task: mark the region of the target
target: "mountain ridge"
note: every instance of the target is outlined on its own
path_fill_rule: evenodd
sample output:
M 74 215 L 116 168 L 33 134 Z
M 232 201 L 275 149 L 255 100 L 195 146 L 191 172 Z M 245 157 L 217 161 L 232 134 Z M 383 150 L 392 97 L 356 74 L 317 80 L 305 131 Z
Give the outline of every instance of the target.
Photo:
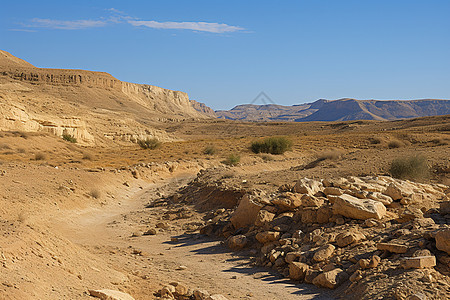
M 250 104 L 238 105 L 229 110 L 217 110 L 216 114 L 218 118 L 235 120 L 250 121 L 291 121 L 296 122 L 319 121 L 373 120 L 378 120 L 383 121 L 450 114 L 450 100 L 440 99 L 393 100 L 359 100 L 351 98 L 341 98 L 343 99 L 333 100 L 320 99 L 314 102 L 289 106 L 278 105 L 274 104 L 262 105 Z

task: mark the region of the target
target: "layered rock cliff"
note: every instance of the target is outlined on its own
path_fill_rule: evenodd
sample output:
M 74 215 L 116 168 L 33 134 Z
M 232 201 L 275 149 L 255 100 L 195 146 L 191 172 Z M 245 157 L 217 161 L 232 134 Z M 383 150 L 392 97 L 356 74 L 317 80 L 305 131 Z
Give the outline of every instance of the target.
M 155 137 L 165 140 L 176 139 L 158 128 L 161 122 L 210 118 L 207 114 L 197 111 L 186 93 L 166 89 L 150 85 L 137 84 L 120 81 L 108 73 L 77 70 L 46 69 L 38 68 L 4 51 L 0 51 L 0 130 L 47 131 L 60 136 L 65 132 L 74 136 L 82 143 L 92 144 L 98 141 L 105 141 L 109 140 L 131 142 L 140 138 Z

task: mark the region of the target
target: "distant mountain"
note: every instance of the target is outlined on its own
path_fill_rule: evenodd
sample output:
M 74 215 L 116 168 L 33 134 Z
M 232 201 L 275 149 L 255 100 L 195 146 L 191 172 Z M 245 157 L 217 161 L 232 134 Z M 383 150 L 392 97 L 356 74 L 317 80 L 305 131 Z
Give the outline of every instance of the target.
M 222 110 L 216 111 L 217 117 L 227 119 L 249 121 L 294 121 L 298 122 L 315 121 L 334 121 L 357 120 L 392 120 L 450 114 L 450 100 L 429 99 L 415 100 L 359 100 L 347 98 L 332 101 L 321 99 L 312 103 L 291 106 L 273 105 L 257 105 L 251 104 L 243 105 L 239 105 L 230 110 Z

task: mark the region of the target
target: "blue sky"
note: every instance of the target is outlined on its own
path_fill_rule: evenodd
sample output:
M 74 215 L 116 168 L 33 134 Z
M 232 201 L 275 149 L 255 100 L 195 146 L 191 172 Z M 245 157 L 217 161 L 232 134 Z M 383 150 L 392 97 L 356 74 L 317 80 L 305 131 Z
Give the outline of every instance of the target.
M 138 83 L 145 83 L 187 92 L 191 98 L 205 103 L 215 109 L 227 109 L 239 104 L 250 103 L 262 90 L 277 104 L 289 105 L 315 101 L 320 98 L 333 99 L 348 97 L 360 99 L 391 99 L 450 98 L 450 0 L 330 0 L 264 1 L 242 0 L 174 1 L 170 0 L 126 1 L 109 0 L 101 1 L 35 1 L 23 0 L 3 2 L 0 12 L 0 48 L 28 61 L 38 67 L 83 69 L 109 72 L 120 80 Z

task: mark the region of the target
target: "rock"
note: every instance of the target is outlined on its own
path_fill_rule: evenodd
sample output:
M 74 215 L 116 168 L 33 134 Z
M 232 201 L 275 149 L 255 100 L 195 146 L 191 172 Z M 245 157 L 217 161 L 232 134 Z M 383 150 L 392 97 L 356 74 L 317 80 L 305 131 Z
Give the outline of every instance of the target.
M 383 194 L 388 196 L 392 198 L 395 201 L 399 200 L 403 198 L 402 193 L 399 187 L 397 187 L 397 185 L 393 183 L 391 183 L 383 193 Z
M 316 270 L 308 269 L 305 274 L 305 279 L 303 280 L 307 283 L 313 283 L 313 281 L 320 273 L 320 271 Z
M 393 243 L 378 243 L 376 246 L 378 250 L 389 251 L 387 252 L 398 253 L 406 253 L 408 249 L 408 247 L 407 246 Z
M 187 286 L 184 285 L 177 282 L 174 282 L 169 284 L 175 287 L 175 292 L 173 294 L 176 296 L 184 296 L 189 294 L 189 290 Z
M 420 256 L 418 257 L 409 257 L 404 259 L 401 264 L 402 265 L 404 269 L 408 269 L 415 268 L 415 269 L 430 268 L 436 266 L 436 257 L 434 256 Z
M 299 262 L 291 262 L 289 265 L 289 278 L 293 280 L 302 281 L 304 280 L 306 273 L 309 269 L 309 267 L 307 264 Z
M 241 199 L 238 206 L 232 215 L 230 219 L 233 226 L 237 229 L 243 227 L 250 226 L 254 224 L 256 220 L 257 216 L 259 212 L 262 207 L 262 205 L 251 200 L 248 194 L 245 194 Z
M 301 252 L 290 252 L 286 254 L 285 259 L 286 263 L 290 264 L 291 263 L 297 260 L 302 255 Z
M 126 293 L 114 290 L 104 289 L 100 290 L 89 290 L 90 297 L 91 296 L 96 297 L 103 300 L 134 300 L 134 298 L 130 295 Z
M 300 211 L 301 221 L 301 222 L 305 224 L 309 224 L 316 223 L 317 221 L 317 211 L 319 211 L 315 208 L 310 207 L 306 207 Z
M 423 294 L 419 292 L 417 293 L 416 293 L 412 295 L 411 295 L 406 299 L 409 300 L 427 300 L 427 297 Z
M 317 286 L 319 287 L 323 287 L 331 289 L 335 288 L 341 284 L 348 278 L 348 274 L 343 271 L 342 269 L 336 268 L 336 269 L 326 272 L 324 272 L 320 274 L 315 278 L 314 279 L 312 283 Z
M 182 270 L 186 270 L 188 268 L 186 266 L 182 265 L 178 266 L 175 270 L 182 271 Z
M 328 207 L 320 207 L 317 211 L 316 221 L 320 224 L 324 224 L 329 222 L 332 215 L 332 210 Z
M 322 247 L 317 251 L 315 253 L 313 257 L 313 258 L 316 262 L 320 262 L 325 260 L 329 258 L 333 253 L 335 249 L 335 248 L 333 245 L 329 244 Z
M 341 234 L 337 235 L 335 239 L 338 246 L 341 247 L 341 248 L 351 244 L 359 241 L 366 238 L 365 237 L 363 234 L 353 231 L 346 231 L 348 232 L 339 233 Z
M 381 202 L 382 203 L 386 206 L 390 205 L 393 201 L 394 200 L 390 197 L 379 192 L 372 192 L 367 195 L 367 198 L 377 201 Z
M 149 229 L 142 234 L 144 235 L 155 235 L 157 234 L 157 230 L 155 228 L 151 228 Z
M 305 194 L 301 197 L 302 206 L 305 207 L 319 207 L 323 205 L 326 198 L 320 197 L 316 197 L 311 195 Z
M 374 219 L 366 219 L 364 223 L 365 226 L 371 228 L 369 227 L 374 227 L 379 225 L 380 224 L 379 221 L 378 221 Z
M 228 247 L 234 250 L 238 250 L 244 248 L 247 244 L 248 241 L 246 236 L 244 235 L 235 235 L 237 236 L 233 236 L 228 239 Z
M 216 294 L 212 295 L 205 299 L 208 300 L 227 300 L 229 299 L 224 296 L 220 294 Z
M 259 227 L 263 226 L 273 220 L 275 216 L 275 214 L 263 209 L 260 209 L 258 213 L 254 224 Z
M 439 210 L 440 214 L 446 215 L 444 214 L 450 214 L 450 201 L 445 201 L 440 203 L 440 208 Z
M 423 213 L 420 209 L 412 207 L 408 207 L 404 209 L 396 220 L 397 222 L 401 223 L 405 223 L 413 220 L 419 218 L 423 218 Z
M 280 232 L 277 232 L 268 231 L 264 232 L 261 232 L 256 235 L 256 238 L 260 243 L 265 244 L 269 242 L 275 241 L 279 239 L 280 237 Z
M 326 187 L 323 191 L 324 194 L 328 196 L 329 195 L 334 195 L 339 196 L 343 194 L 342 190 L 336 187 Z
M 333 210 L 334 213 L 350 218 L 363 220 L 371 218 L 380 219 L 386 214 L 386 207 L 380 202 L 372 200 L 366 199 L 359 199 L 355 197 L 345 194 L 339 196 L 328 196 L 333 197 L 334 201 Z
M 356 270 L 350 277 L 349 280 L 352 282 L 356 282 L 362 279 L 363 278 L 362 273 L 360 270 Z
M 272 204 L 277 206 L 284 210 L 294 210 L 299 207 L 302 203 L 301 198 L 297 195 L 289 192 L 285 192 L 282 196 L 271 201 Z
M 446 228 L 448 229 L 441 230 L 437 232 L 435 237 L 436 243 L 436 248 L 440 250 L 445 252 L 450 255 L 450 228 Z
M 316 180 L 305 178 L 304 178 L 298 181 L 297 181 L 297 182 L 293 188 L 293 191 L 297 193 L 305 194 L 314 195 L 322 189 L 323 187 L 322 183 Z
M 193 291 L 193 295 L 195 300 L 205 300 L 211 295 L 205 290 L 201 289 L 197 289 Z
M 173 294 L 174 294 L 176 290 L 175 286 L 171 285 L 165 285 L 160 291 L 160 296 L 163 298 L 169 298 L 173 299 L 174 298 Z
M 361 268 L 364 269 L 373 268 L 377 267 L 381 259 L 379 256 L 375 255 L 369 260 L 370 259 L 360 259 L 358 263 Z

